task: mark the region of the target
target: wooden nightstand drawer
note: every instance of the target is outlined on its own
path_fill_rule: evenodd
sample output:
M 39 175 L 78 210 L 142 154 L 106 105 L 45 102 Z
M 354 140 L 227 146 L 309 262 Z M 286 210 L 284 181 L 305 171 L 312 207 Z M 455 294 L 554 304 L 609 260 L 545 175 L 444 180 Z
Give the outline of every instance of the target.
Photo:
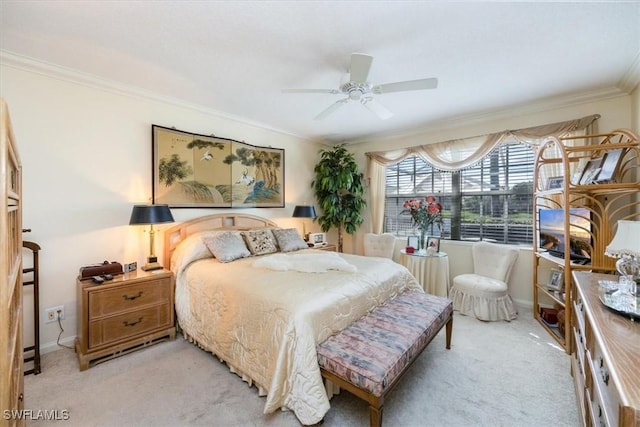
M 313 248 L 316 249 L 317 249 L 325 251 L 337 251 L 337 246 L 334 244 L 328 244 L 324 246 L 320 246 Z
M 81 370 L 85 370 L 90 366 L 162 341 L 175 338 L 174 313 L 174 277 L 170 271 L 161 270 L 137 271 L 116 276 L 111 280 L 99 285 L 94 284 L 90 281 L 77 280 L 78 302 L 78 335 L 75 348 Z
M 135 311 L 90 322 L 89 329 L 89 347 L 94 348 L 103 345 L 108 345 L 116 341 L 128 339 L 135 336 L 159 328 L 171 326 L 171 307 L 167 304 L 157 306 L 153 306 L 146 309 Z
M 107 316 L 138 308 L 146 305 L 162 303 L 168 301 L 171 288 L 169 279 L 162 279 L 141 283 L 134 287 L 130 286 L 123 286 L 116 288 L 106 290 L 92 292 L 89 296 L 89 319 L 93 320 L 98 317 Z

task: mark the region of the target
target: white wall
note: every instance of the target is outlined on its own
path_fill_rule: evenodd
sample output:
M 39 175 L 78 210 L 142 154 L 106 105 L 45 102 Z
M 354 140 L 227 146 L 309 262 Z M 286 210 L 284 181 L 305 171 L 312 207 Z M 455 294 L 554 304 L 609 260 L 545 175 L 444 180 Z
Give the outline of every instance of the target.
M 269 218 L 284 226 L 303 226 L 290 218 L 294 205 L 314 201 L 310 184 L 319 146 L 297 137 L 223 117 L 214 113 L 145 96 L 105 84 L 78 83 L 79 79 L 55 72 L 17 68 L 13 65 L 1 64 L 0 94 L 8 104 L 23 167 L 24 212 L 23 227 L 34 230 L 23 237 L 41 245 L 40 268 L 41 345 L 44 351 L 54 347 L 59 331 L 57 323 L 43 324 L 44 308 L 64 305 L 66 314 L 62 342 L 69 344 L 76 331 L 76 279 L 80 266 L 105 260 L 143 264 L 149 250 L 149 238 L 144 227 L 127 226 L 133 204 L 151 202 L 151 125 L 155 124 L 203 134 L 213 134 L 258 145 L 285 148 L 285 209 L 250 209 L 245 211 Z M 176 222 L 207 214 L 225 212 L 221 209 L 172 209 Z M 31 345 L 32 313 L 29 309 L 32 296 L 30 287 L 25 289 L 25 341 Z M 156 241 L 156 255 L 162 256 L 162 230 L 160 226 Z M 306 231 L 317 231 L 317 224 L 308 223 Z

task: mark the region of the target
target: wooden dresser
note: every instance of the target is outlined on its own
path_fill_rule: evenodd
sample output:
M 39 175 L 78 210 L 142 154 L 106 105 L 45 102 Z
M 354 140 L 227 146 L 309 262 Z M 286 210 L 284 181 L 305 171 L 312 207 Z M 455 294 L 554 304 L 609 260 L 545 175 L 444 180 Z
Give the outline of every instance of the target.
M 102 284 L 96 284 L 91 280 L 77 280 L 78 322 L 78 336 L 76 340 L 76 352 L 81 370 L 86 370 L 91 364 L 110 359 L 157 342 L 175 338 L 174 313 L 174 278 L 171 272 L 163 270 L 148 271 L 140 271 L 118 275 Z
M 640 320 L 633 321 L 626 317 L 611 311 L 600 302 L 598 295 L 598 280 L 612 280 L 615 276 L 579 271 L 574 271 L 573 318 L 573 327 L 574 349 L 571 364 L 579 410 L 584 426 L 611 426 L 640 427 Z

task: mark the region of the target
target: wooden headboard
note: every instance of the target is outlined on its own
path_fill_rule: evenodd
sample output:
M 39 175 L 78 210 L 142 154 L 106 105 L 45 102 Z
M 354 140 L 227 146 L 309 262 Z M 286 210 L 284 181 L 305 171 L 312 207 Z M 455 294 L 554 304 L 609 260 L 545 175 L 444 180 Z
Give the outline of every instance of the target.
M 253 215 L 227 213 L 210 215 L 189 220 L 167 229 L 164 233 L 164 264 L 168 269 L 173 252 L 179 244 L 191 234 L 202 231 L 219 229 L 238 230 L 245 230 L 262 227 L 275 227 L 278 225 L 268 219 Z

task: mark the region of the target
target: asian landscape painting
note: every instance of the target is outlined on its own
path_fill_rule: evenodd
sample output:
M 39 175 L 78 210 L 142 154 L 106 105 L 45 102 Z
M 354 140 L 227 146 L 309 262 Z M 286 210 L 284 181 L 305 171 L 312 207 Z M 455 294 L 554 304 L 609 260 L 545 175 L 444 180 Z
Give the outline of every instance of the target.
M 238 207 L 284 207 L 284 150 L 267 147 L 261 147 L 234 140 L 190 133 L 160 126 L 152 125 L 153 153 L 153 203 L 166 204 L 173 208 L 188 207 L 217 207 L 221 208 Z

